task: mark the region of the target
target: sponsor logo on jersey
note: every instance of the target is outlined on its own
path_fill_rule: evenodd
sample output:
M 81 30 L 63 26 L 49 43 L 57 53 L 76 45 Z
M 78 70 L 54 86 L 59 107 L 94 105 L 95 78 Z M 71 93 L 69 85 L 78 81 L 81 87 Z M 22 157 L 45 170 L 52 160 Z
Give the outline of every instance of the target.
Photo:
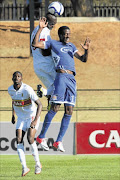
M 61 50 L 61 52 L 68 53 L 69 52 L 73 52 L 67 47 L 62 47 Z
M 30 97 L 29 99 L 21 100 L 13 100 L 12 102 L 14 106 L 22 107 L 27 106 L 31 104 L 32 104 Z

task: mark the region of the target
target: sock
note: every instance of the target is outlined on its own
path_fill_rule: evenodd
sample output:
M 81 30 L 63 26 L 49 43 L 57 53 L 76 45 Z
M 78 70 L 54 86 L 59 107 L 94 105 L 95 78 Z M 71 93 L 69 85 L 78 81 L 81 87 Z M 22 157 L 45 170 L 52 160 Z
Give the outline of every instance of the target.
M 34 143 L 30 145 L 31 147 L 32 154 L 36 163 L 36 165 L 40 166 L 40 162 L 39 157 L 38 150 L 35 140 Z
M 63 116 L 60 129 L 56 142 L 61 141 L 62 141 L 63 137 L 65 134 L 68 128 L 71 117 L 71 116 L 72 115 L 64 114 L 64 116 Z
M 47 89 L 46 89 L 42 87 L 43 95 L 46 96 L 47 94 Z
M 23 143 L 19 143 L 21 144 L 17 144 L 17 150 L 19 158 L 23 168 L 26 168 L 26 166 L 27 168 L 25 155 Z
M 40 135 L 39 133 L 39 138 L 44 138 L 47 131 L 50 125 L 52 120 L 56 113 L 57 112 L 55 112 L 51 110 L 46 114 L 45 118 L 42 128 Z

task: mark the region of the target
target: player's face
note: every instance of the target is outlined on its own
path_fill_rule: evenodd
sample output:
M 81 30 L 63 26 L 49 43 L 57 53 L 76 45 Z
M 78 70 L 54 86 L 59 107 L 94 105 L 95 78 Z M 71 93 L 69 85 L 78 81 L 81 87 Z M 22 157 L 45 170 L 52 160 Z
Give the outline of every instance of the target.
M 20 73 L 15 73 L 13 76 L 12 80 L 13 80 L 14 85 L 21 85 L 22 79 L 22 77 Z
M 48 14 L 47 16 L 47 20 L 48 24 L 47 26 L 50 30 L 54 27 L 57 22 L 57 17 L 53 16 L 55 15 Z
M 53 29 L 53 28 L 57 22 L 57 19 L 53 20 L 54 21 L 47 20 L 48 24 L 47 26 L 50 30 Z
M 69 43 L 70 37 L 70 30 L 69 29 L 65 29 L 63 32 L 63 33 L 60 37 L 60 41 L 64 43 Z

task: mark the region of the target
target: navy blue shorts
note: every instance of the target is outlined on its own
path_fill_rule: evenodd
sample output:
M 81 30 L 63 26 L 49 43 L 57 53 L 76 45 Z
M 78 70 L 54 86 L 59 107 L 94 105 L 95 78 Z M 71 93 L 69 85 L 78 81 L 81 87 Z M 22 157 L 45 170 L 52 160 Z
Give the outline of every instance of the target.
M 76 97 L 76 81 L 74 75 L 65 73 L 57 73 L 54 83 L 54 88 L 55 88 L 52 96 L 51 97 L 50 102 L 61 104 L 64 104 L 62 103 L 73 106 L 75 105 Z

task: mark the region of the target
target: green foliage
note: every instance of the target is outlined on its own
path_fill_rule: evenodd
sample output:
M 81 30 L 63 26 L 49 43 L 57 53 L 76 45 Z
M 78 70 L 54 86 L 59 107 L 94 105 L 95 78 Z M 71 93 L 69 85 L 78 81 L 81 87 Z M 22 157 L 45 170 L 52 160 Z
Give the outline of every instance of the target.
M 116 4 L 120 3 L 120 1 L 118 0 L 93 0 L 93 3 L 98 4 L 115 4 L 118 3 Z
M 37 175 L 34 174 L 34 168 L 35 166 L 33 158 L 31 155 L 27 155 L 26 158 L 27 163 L 28 167 L 32 170 L 23 178 L 26 180 L 32 180 L 30 179 L 39 180 L 37 179 L 46 180 L 76 180 L 119 180 L 120 176 L 120 171 L 119 173 L 120 165 L 120 156 L 118 155 L 88 155 L 59 155 L 60 156 L 52 155 L 48 155 L 50 156 L 44 155 L 40 155 L 40 160 L 42 164 L 42 170 L 41 174 Z M 21 176 L 22 170 L 21 165 L 19 161 L 19 159 L 17 155 L 1 155 L 0 158 L 1 169 L 0 174 L 0 180 L 18 180 L 22 179 Z
M 93 3 L 100 4 L 113 4 L 118 3 L 116 4 L 120 3 L 120 1 L 118 0 L 93 0 Z M 3 0 L 4 3 L 6 4 L 10 3 L 8 4 L 11 4 L 15 1 L 13 0 Z M 66 4 L 64 3 L 68 4 L 72 1 L 69 0 L 65 0 L 67 1 L 63 0 L 59 0 L 61 3 Z M 15 0 L 20 4 L 24 4 L 26 1 L 27 0 Z M 41 1 L 44 3 L 45 1 L 46 0 Z M 51 2 L 53 1 L 51 0 L 50 0 L 48 1 Z M 55 1 L 57 0 L 53 0 L 54 1 Z

